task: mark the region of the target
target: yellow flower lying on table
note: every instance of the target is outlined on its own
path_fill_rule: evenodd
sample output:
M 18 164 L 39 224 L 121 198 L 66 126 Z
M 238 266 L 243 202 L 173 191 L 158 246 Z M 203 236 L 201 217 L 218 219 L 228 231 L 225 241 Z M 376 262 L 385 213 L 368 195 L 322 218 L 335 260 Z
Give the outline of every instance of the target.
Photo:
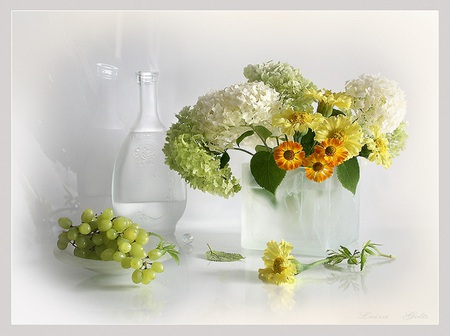
M 294 275 L 297 273 L 297 268 L 293 261 L 294 257 L 290 253 L 294 247 L 289 243 L 282 240 L 280 244 L 278 244 L 273 240 L 267 243 L 267 247 L 262 258 L 266 268 L 258 270 L 259 276 L 260 279 L 266 282 L 273 283 L 278 285 L 282 283 L 294 283 L 295 281 Z
M 285 284 L 291 284 L 295 283 L 296 275 L 308 269 L 322 264 L 335 265 L 345 260 L 350 265 L 360 265 L 360 270 L 363 270 L 369 255 L 390 258 L 395 258 L 392 255 L 381 253 L 377 247 L 381 244 L 372 243 L 370 240 L 363 245 L 361 252 L 356 250 L 352 253 L 348 248 L 341 246 L 338 251 L 328 250 L 328 257 L 308 264 L 301 264 L 294 256 L 290 254 L 293 249 L 293 245 L 283 240 L 279 243 L 272 240 L 267 243 L 267 247 L 264 252 L 262 259 L 264 263 L 265 267 L 258 270 L 258 276 L 264 282 L 278 285 Z

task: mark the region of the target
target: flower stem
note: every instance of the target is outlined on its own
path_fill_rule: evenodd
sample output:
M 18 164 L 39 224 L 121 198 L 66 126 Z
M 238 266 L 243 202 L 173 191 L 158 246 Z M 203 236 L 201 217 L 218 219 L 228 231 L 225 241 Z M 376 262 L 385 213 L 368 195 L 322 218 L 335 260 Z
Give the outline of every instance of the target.
M 321 259 L 311 263 L 307 264 L 300 263 L 297 259 L 294 259 L 292 260 L 295 265 L 297 270 L 296 274 L 298 274 L 304 271 L 319 265 L 329 262 L 329 259 L 327 258 L 323 259 Z
M 244 152 L 252 156 L 254 155 L 253 153 L 249 151 L 242 148 L 234 147 L 235 148 L 231 148 L 231 149 Z
M 262 142 L 269 152 L 270 152 L 270 148 L 267 144 L 265 140 L 256 130 L 254 126 L 250 125 L 250 127 L 258 136 Z
M 323 264 L 328 262 L 329 260 L 330 259 L 326 258 L 307 264 L 303 264 L 303 270 L 307 270 L 316 266 L 319 265 Z

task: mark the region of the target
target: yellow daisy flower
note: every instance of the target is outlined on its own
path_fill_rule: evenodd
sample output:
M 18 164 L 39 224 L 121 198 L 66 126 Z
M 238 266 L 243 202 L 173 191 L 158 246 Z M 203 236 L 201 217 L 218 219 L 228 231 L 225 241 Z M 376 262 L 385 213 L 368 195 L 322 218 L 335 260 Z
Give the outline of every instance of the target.
M 292 262 L 294 258 L 290 253 L 294 247 L 289 243 L 282 240 L 279 244 L 273 240 L 267 243 L 267 247 L 262 258 L 264 262 L 265 268 L 258 269 L 259 277 L 262 281 L 279 285 L 283 283 L 295 283 L 295 276 L 297 269 L 294 263 Z
M 318 107 L 317 111 L 326 117 L 330 117 L 333 111 L 333 107 L 337 107 L 341 110 L 347 110 L 351 107 L 352 103 L 352 98 L 344 93 L 342 92 L 335 93 L 329 90 L 323 89 L 319 91 L 315 90 L 310 90 L 306 92 L 306 95 L 311 97 L 315 99 L 318 103 Z
M 334 138 L 332 139 L 327 139 L 319 144 L 315 146 L 315 152 L 320 155 L 325 157 L 325 159 L 329 161 L 331 165 L 336 166 L 340 164 L 345 161 L 346 157 L 348 156 L 348 152 L 342 145 L 342 141 L 338 139 Z
M 290 141 L 285 141 L 278 146 L 274 151 L 274 155 L 275 161 L 278 167 L 285 170 L 292 170 L 297 168 L 301 165 L 303 160 L 305 156 L 305 153 L 301 144 L 296 142 Z
M 314 130 L 318 127 L 323 120 L 323 116 L 317 113 L 313 113 L 311 109 L 303 111 L 294 110 L 290 108 L 285 110 L 281 113 L 273 116 L 272 121 L 272 125 L 280 128 L 283 133 L 289 136 L 293 136 L 297 130 L 299 133 L 306 133 L 310 128 Z
M 368 160 L 384 166 L 385 168 L 389 168 L 392 163 L 391 159 L 391 155 L 389 151 L 389 142 L 385 134 L 381 133 L 378 127 L 371 127 L 370 130 L 372 131 L 373 137 L 367 138 L 365 142 L 368 148 L 371 152 L 368 157 Z
M 309 179 L 320 183 L 327 179 L 331 177 L 333 173 L 334 167 L 325 157 L 325 156 L 315 152 L 303 160 L 303 165 L 305 168 L 305 176 Z
M 342 141 L 342 145 L 348 152 L 347 160 L 359 154 L 362 147 L 362 142 L 363 133 L 360 126 L 357 122 L 352 122 L 351 118 L 343 115 L 338 115 L 325 119 L 320 128 L 316 130 L 315 140 L 320 143 L 330 138 L 334 138 Z

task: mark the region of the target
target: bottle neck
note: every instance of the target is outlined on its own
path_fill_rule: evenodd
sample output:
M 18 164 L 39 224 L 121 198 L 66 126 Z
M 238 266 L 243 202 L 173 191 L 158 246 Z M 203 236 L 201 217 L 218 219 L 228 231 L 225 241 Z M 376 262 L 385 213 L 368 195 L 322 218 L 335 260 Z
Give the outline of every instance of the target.
M 123 129 L 124 125 L 120 119 L 117 112 L 116 103 L 117 90 L 116 85 L 116 80 L 119 69 L 114 66 L 102 63 L 97 63 L 97 73 L 99 88 L 97 97 L 98 99 L 95 113 L 91 121 L 91 125 L 96 128 L 107 129 Z
M 139 86 L 139 94 L 140 98 L 139 113 L 135 124 L 130 131 L 141 132 L 148 132 L 165 131 L 165 128 L 160 119 L 158 114 L 157 97 L 157 83 L 158 73 L 152 72 L 137 72 L 137 79 Z

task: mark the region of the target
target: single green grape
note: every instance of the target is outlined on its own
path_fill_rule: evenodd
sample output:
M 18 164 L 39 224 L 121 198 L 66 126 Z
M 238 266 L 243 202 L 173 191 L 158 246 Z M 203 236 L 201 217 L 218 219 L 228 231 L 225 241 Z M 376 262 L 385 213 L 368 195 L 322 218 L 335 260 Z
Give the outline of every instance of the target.
M 149 284 L 152 280 L 151 280 L 148 278 L 144 279 L 143 277 L 141 283 L 145 285 Z
M 137 284 L 142 282 L 143 275 L 141 270 L 137 269 L 132 273 L 132 281 Z
M 95 246 L 94 250 L 97 257 L 100 258 L 101 258 L 101 255 L 106 248 L 104 245 L 97 245 L 99 246 Z
M 69 239 L 66 231 L 61 232 L 58 236 L 58 240 L 62 241 L 63 242 L 69 243 L 70 241 L 70 239 Z
M 84 210 L 81 216 L 81 221 L 85 223 L 88 223 L 93 220 L 95 214 L 93 209 L 89 208 L 88 208 Z
M 71 227 L 67 232 L 67 237 L 72 241 L 76 240 L 76 239 L 78 236 L 79 232 L 77 227 Z
M 150 260 L 155 261 L 153 260 L 157 260 L 163 255 L 163 251 L 159 249 L 153 249 L 147 252 L 149 253 L 147 254 Z
M 65 250 L 67 248 L 68 244 L 68 242 L 60 240 L 59 241 L 58 239 L 57 244 L 58 249 L 63 250 Z
M 140 228 L 139 224 L 137 223 L 131 222 L 130 227 L 138 231 Z
M 135 240 L 136 240 L 136 242 L 142 245 L 144 245 L 148 243 L 149 241 L 149 236 L 148 232 L 142 229 L 139 229 L 138 232 L 138 234 Z
M 135 269 L 139 269 L 143 266 L 143 262 L 142 259 L 134 257 L 132 257 L 130 264 L 131 268 Z
M 88 256 L 88 252 L 90 251 L 76 247 L 73 252 L 74 256 L 82 258 L 87 258 Z
M 84 222 L 79 225 L 78 229 L 81 234 L 86 235 L 90 233 L 91 231 L 91 227 L 88 223 Z
M 58 219 L 58 223 L 60 227 L 64 229 L 68 229 L 72 226 L 72 222 L 70 218 L 66 217 L 62 217 Z
M 130 243 L 126 241 L 125 241 L 118 243 L 118 247 L 119 251 L 124 252 L 122 253 L 127 253 L 131 251 L 131 247 L 132 247 Z
M 107 219 L 103 219 L 98 222 L 98 230 L 102 232 L 104 232 L 108 230 L 112 227 L 112 223 L 111 220 Z
M 149 283 L 156 278 L 156 274 L 153 270 L 149 268 L 150 269 L 146 269 L 142 270 L 142 282 L 143 284 L 147 284 Z
M 82 249 L 86 249 L 88 246 L 88 240 L 86 236 L 82 235 L 78 235 L 78 236 L 75 240 L 75 242 L 78 248 Z
M 113 256 L 113 259 L 117 262 L 121 262 L 125 257 L 126 259 L 126 254 L 122 252 L 118 251 L 116 251 Z
M 113 209 L 109 208 L 106 208 L 101 215 L 98 216 L 98 220 L 104 220 L 102 219 L 112 220 L 114 216 L 114 212 Z
M 130 257 L 126 257 L 121 260 L 121 267 L 125 269 L 129 269 L 131 266 L 131 260 L 134 258 Z
M 147 255 L 142 245 L 135 242 L 134 241 L 131 245 L 131 249 L 130 252 L 131 256 L 138 258 L 143 258 L 147 256 Z
M 111 228 L 106 231 L 106 237 L 110 240 L 115 240 L 118 236 L 118 232 L 113 228 Z
M 104 241 L 104 239 L 102 235 L 100 234 L 96 234 L 94 235 L 93 235 L 91 239 L 94 244 L 98 246 L 98 245 L 102 245 Z
M 136 238 L 138 234 L 138 229 L 137 229 L 132 226 L 128 228 L 123 232 L 123 237 L 128 240 L 131 241 L 135 241 Z
M 154 272 L 158 273 L 162 273 L 164 271 L 164 267 L 162 263 L 157 261 L 155 261 L 154 263 L 153 261 L 151 268 Z
M 127 229 L 129 225 L 129 221 L 127 218 L 123 217 L 117 217 L 112 221 L 114 229 L 119 232 L 122 232 Z
M 130 241 L 124 238 L 123 237 L 120 233 L 116 240 L 117 242 L 117 244 L 118 246 L 123 243 L 131 243 Z
M 113 249 L 108 248 L 104 250 L 103 251 L 100 256 L 101 260 L 107 261 L 111 261 L 115 259 L 113 259 L 114 253 L 117 252 Z
M 93 220 L 88 223 L 90 226 L 91 227 L 91 231 L 96 231 L 94 230 L 98 229 L 98 221 L 94 219 L 95 220 Z

